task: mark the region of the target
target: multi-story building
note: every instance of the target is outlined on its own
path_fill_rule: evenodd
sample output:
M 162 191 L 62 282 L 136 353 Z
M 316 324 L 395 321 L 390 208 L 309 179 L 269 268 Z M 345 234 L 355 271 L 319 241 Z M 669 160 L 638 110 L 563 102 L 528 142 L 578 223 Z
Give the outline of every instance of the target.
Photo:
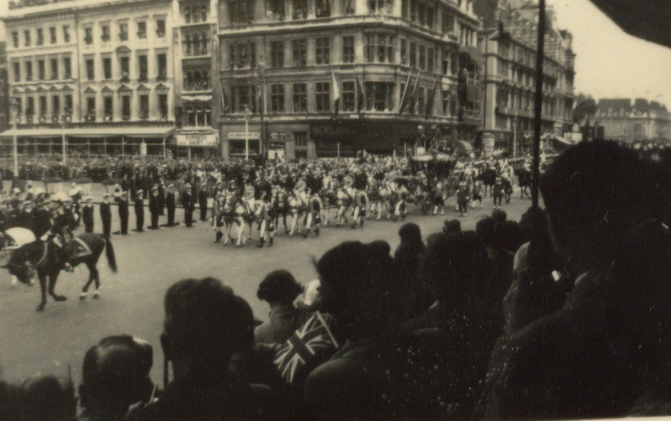
M 6 48 L 6 42 L 0 42 L 0 133 L 8 128 L 10 119 L 9 110 L 9 86 L 7 77 L 8 75 L 7 69 Z
M 475 0 L 475 9 L 482 18 L 484 26 L 482 51 L 486 58 L 485 73 L 484 136 L 494 140 L 497 148 L 516 152 L 530 147 L 533 129 L 535 93 L 536 87 L 536 50 L 537 46 L 538 6 L 531 0 Z M 545 38 L 543 72 L 542 134 L 562 136 L 571 130 L 571 114 L 574 97 L 575 55 L 572 50 L 572 34 L 563 30 L 557 30 L 553 13 L 548 12 L 548 23 Z
M 628 142 L 632 142 L 648 140 L 663 140 L 667 142 L 671 139 L 671 117 L 665 105 L 644 99 L 599 99 L 595 116 L 595 125 L 604 127 L 604 138 Z
M 175 85 L 178 122 L 175 134 L 177 155 L 186 157 L 219 155 L 220 144 L 218 131 L 213 128 L 213 92 L 219 92 L 212 85 L 218 86 L 216 74 L 218 51 L 216 38 L 218 21 L 217 17 L 218 7 L 217 0 L 179 0 L 174 2 L 173 20 L 174 36 L 177 47 L 175 51 Z
M 321 156 L 352 156 L 358 149 L 385 154 L 415 146 L 423 131 L 426 138 L 463 138 L 474 135 L 481 122 L 481 66 L 483 59 L 477 48 L 481 25 L 468 0 L 231 0 L 219 2 L 219 61 L 215 120 L 220 130 L 223 157 L 228 158 L 244 158 L 248 146 L 250 158 L 267 153 L 270 158 L 291 160 L 295 158 Z
M 17 130 L 3 133 L 3 138 L 18 136 L 19 153 L 44 154 L 63 152 L 63 146 L 70 153 L 97 154 L 163 154 L 174 130 L 173 41 L 171 0 L 142 0 L 131 2 L 124 0 L 73 0 L 60 2 L 27 2 L 11 3 L 9 13 L 5 20 L 8 37 L 8 54 L 11 97 L 18 103 Z

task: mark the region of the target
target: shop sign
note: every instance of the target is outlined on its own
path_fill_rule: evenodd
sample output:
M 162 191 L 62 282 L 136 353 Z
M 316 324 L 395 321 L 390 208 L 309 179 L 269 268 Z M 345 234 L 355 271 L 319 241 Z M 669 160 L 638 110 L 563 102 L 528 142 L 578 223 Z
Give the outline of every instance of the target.
M 284 149 L 285 147 L 285 143 L 281 142 L 271 142 L 273 141 L 267 143 L 267 149 Z
M 270 141 L 278 142 L 285 141 L 289 141 L 293 139 L 293 135 L 292 132 L 271 132 L 270 131 L 269 136 Z
M 226 137 L 230 140 L 243 140 L 247 139 L 252 140 L 259 140 L 260 138 L 260 133 L 258 132 L 229 132 Z
M 213 133 L 211 134 L 175 134 L 176 144 L 179 146 L 217 146 L 218 143 L 217 134 Z

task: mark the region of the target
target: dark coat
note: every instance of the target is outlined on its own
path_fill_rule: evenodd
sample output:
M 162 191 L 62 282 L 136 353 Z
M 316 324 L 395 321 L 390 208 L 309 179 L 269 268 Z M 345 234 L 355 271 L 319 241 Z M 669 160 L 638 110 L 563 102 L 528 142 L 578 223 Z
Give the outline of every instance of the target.
M 176 207 L 176 201 L 175 192 L 167 192 L 166 195 L 166 207 L 169 209 L 175 209 Z
M 93 205 L 86 205 L 82 207 L 82 218 L 85 228 L 85 232 L 89 233 L 93 233 L 94 221 L 94 209 Z

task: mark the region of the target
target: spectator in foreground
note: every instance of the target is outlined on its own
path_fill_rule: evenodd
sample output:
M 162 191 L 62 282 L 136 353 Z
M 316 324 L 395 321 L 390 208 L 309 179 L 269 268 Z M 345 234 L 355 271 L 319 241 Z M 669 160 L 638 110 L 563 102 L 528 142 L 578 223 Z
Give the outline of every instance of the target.
M 84 410 L 82 418 L 92 421 L 111 421 L 124 419 L 130 405 L 142 401 L 147 402 L 151 397 L 154 387 L 149 375 L 153 362 L 153 350 L 150 344 L 143 340 L 134 338 L 128 335 L 119 335 L 104 338 L 99 343 L 88 350 L 84 358 L 82 377 L 82 383 L 79 387 L 80 404 Z
M 626 150 L 609 141 L 582 142 L 568 150 L 555 161 L 541 181 L 541 189 L 546 206 L 555 250 L 575 275 L 575 284 L 561 310 L 540 318 L 514 333 L 499 340 L 492 354 L 485 390 L 476 417 L 490 419 L 560 419 L 624 417 L 634 409 L 654 408 L 657 402 L 668 401 L 669 382 L 666 367 L 671 359 L 671 284 L 671 243 L 668 232 L 669 188 L 667 175 L 661 175 L 657 164 L 640 159 L 634 151 Z
M 419 226 L 413 223 L 406 223 L 400 228 L 399 233 L 401 241 L 394 254 L 394 260 L 396 264 L 400 279 L 405 283 L 406 289 L 407 302 L 404 306 L 407 310 L 408 318 L 414 317 L 427 309 L 431 302 L 426 290 L 420 283 L 418 274 L 420 261 L 425 251 L 425 247 Z
M 74 421 L 76 417 L 77 402 L 74 395 L 74 386 L 70 378 L 65 378 L 48 375 L 44 376 L 40 375 L 27 379 L 21 386 L 19 414 L 20 414 L 19 420 L 24 421 Z
M 304 314 L 293 304 L 297 297 L 304 292 L 303 288 L 288 270 L 275 270 L 267 275 L 260 284 L 257 293 L 259 299 L 268 302 L 270 309 L 269 320 L 256 328 L 254 332 L 255 342 L 267 344 L 282 343 L 288 339 L 305 321 Z
M 148 420 L 157 421 L 219 421 L 223 419 L 255 420 L 268 415 L 268 398 L 263 388 L 254 388 L 228 368 L 233 356 L 241 352 L 248 352 L 253 346 L 253 319 L 248 304 L 242 299 L 234 295 L 231 289 L 212 277 L 199 280 L 189 279 L 178 282 L 169 288 L 165 297 L 165 313 L 164 332 L 161 336 L 161 343 L 165 357 L 172 365 L 174 379 L 156 402 L 137 408 L 127 419 L 142 421 Z

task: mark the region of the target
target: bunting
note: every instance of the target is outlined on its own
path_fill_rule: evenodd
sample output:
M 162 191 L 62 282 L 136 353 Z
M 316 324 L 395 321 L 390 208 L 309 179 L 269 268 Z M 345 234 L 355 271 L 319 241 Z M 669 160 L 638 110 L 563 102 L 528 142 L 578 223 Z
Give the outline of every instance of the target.
M 427 101 L 425 112 L 425 118 L 428 119 L 429 115 L 432 114 L 435 98 L 437 88 L 438 80 L 438 76 L 436 76 L 432 90 Z
M 401 100 L 399 105 L 399 109 L 398 114 L 402 114 L 406 107 L 407 103 L 407 93 L 409 89 L 411 77 L 414 70 L 415 69 L 411 69 L 408 75 L 402 95 Z
M 356 93 L 357 99 L 357 113 L 361 113 L 364 108 L 365 102 L 365 94 L 363 90 L 360 82 L 356 73 L 355 74 Z
M 339 110 L 340 92 L 339 86 L 334 73 L 333 67 L 333 65 L 331 69 L 332 73 L 332 80 L 334 95 L 334 117 L 335 119 L 338 115 Z
M 418 88 L 421 72 L 418 72 L 417 78 L 414 85 L 412 93 L 410 97 L 410 104 L 409 108 L 412 113 L 414 113 L 415 105 L 417 101 L 419 92 Z
M 224 84 L 220 82 L 221 97 L 222 103 L 221 110 L 222 114 L 227 114 L 230 110 L 230 103 L 225 91 Z

